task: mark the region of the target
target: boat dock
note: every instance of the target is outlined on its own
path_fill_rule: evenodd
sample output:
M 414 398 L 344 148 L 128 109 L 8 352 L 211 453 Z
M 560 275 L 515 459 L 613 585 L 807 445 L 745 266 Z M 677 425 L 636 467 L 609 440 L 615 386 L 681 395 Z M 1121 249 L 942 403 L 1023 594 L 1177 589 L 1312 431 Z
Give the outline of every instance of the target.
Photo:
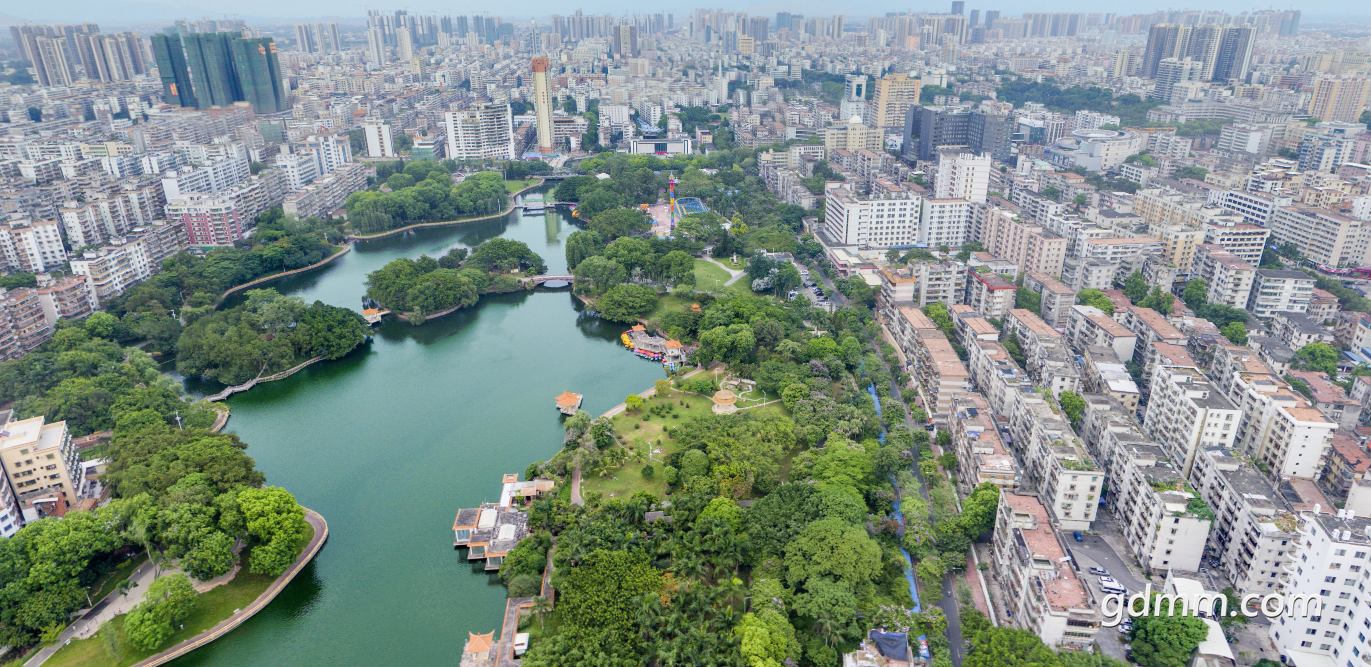
M 648 333 L 643 325 L 639 324 L 621 334 L 621 342 L 637 356 L 647 359 L 660 362 L 670 367 L 679 367 L 686 359 L 688 352 L 687 348 L 680 341 L 673 339 L 668 339 Z
M 528 514 L 520 510 L 520 506 L 552 490 L 555 484 L 552 480 L 518 481 L 518 474 L 505 474 L 500 499 L 498 503 L 483 503 L 478 507 L 459 510 L 454 521 L 454 547 L 468 547 L 467 561 L 483 560 L 485 571 L 497 571 L 505 558 L 530 533 L 527 526 Z
M 374 308 L 367 308 L 362 311 L 362 316 L 368 325 L 375 325 L 381 322 L 383 317 L 391 313 L 391 311 Z

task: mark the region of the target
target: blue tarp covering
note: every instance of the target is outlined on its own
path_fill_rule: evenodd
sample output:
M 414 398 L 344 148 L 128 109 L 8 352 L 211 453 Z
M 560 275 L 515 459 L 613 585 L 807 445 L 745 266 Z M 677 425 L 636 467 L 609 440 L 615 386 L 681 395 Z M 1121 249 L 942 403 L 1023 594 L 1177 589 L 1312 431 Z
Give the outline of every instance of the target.
M 872 630 L 868 636 L 881 655 L 894 660 L 908 661 L 908 639 L 906 634 L 900 633 L 889 633 Z

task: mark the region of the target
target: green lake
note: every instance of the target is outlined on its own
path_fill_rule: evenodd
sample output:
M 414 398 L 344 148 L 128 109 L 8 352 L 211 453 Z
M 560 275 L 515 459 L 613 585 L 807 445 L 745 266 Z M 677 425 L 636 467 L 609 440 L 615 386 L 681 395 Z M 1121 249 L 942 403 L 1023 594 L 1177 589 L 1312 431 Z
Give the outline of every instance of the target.
M 452 549 L 452 523 L 458 509 L 498 499 L 502 473 L 522 473 L 529 463 L 550 457 L 560 445 L 563 429 L 552 399 L 564 390 L 585 394 L 585 410 L 598 415 L 665 375 L 660 365 L 631 355 L 617 341 L 624 327 L 588 315 L 567 289 L 484 297 L 477 306 L 416 326 L 390 321 L 377 327 L 375 338 L 340 361 L 320 363 L 282 381 L 265 384 L 231 398 L 232 418 L 226 430 L 241 436 L 270 484 L 285 487 L 328 520 L 331 537 L 317 558 L 272 604 L 229 635 L 171 664 L 181 667 L 424 666 L 457 664 L 468 632 L 487 632 L 499 626 L 506 594 L 497 577 L 467 563 L 463 553 Z M 366 274 L 399 257 L 439 256 L 458 244 L 469 247 L 498 235 L 525 242 L 545 259 L 551 273 L 566 272 L 563 242 L 576 228 L 565 210 L 536 214 L 513 213 L 497 220 L 425 230 L 355 245 L 354 250 L 324 268 L 270 284 L 282 293 L 360 310 Z

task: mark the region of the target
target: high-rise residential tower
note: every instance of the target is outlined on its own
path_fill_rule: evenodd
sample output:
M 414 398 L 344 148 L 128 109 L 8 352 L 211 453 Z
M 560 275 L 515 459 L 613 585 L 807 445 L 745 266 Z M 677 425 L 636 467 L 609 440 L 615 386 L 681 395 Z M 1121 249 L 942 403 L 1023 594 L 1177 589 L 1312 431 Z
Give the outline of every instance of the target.
M 212 106 L 226 107 L 243 98 L 237 74 L 234 70 L 231 46 L 235 34 L 227 32 L 208 33 L 190 33 L 183 38 L 186 59 L 194 82 L 195 98 L 200 109 L 207 109 Z
M 549 62 L 547 58 L 533 58 L 531 65 L 532 71 L 534 104 L 536 115 L 536 129 L 539 152 L 543 154 L 550 154 L 554 152 L 553 141 L 551 88 L 549 78 Z
M 290 110 L 289 94 L 281 77 L 279 60 L 275 44 L 271 37 L 247 39 L 234 39 L 231 44 L 233 53 L 234 66 L 241 90 L 240 100 L 250 102 L 256 114 L 273 114 Z
M 154 57 L 163 86 L 164 98 L 167 103 L 185 107 L 198 107 L 180 35 L 161 33 L 153 35 L 151 41 Z

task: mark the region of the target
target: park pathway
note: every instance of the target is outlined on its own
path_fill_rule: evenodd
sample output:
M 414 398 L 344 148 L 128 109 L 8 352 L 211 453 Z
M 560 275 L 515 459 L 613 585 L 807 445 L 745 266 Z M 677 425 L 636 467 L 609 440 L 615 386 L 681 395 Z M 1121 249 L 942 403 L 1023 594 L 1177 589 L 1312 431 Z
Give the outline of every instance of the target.
M 137 663 L 132 667 L 153 667 L 164 664 L 211 642 L 234 629 L 270 603 L 318 553 L 328 536 L 328 526 L 322 516 L 306 508 L 306 520 L 314 530 L 313 536 L 294 563 L 249 605 L 202 633 Z M 59 637 L 59 641 L 41 650 L 25 663 L 23 667 L 38 667 L 72 639 L 83 639 L 93 635 L 102 623 L 119 614 L 126 613 L 140 601 L 149 584 L 155 579 L 154 572 L 159 576 L 179 571 L 171 568 L 155 568 L 152 563 L 146 563 L 130 576 L 135 582 L 127 594 L 112 593 L 74 623 Z
M 746 271 L 732 269 L 711 257 L 706 254 L 702 259 L 714 264 L 729 273 L 730 279 L 724 283 L 725 286 L 733 284 L 742 277 L 746 275 Z

